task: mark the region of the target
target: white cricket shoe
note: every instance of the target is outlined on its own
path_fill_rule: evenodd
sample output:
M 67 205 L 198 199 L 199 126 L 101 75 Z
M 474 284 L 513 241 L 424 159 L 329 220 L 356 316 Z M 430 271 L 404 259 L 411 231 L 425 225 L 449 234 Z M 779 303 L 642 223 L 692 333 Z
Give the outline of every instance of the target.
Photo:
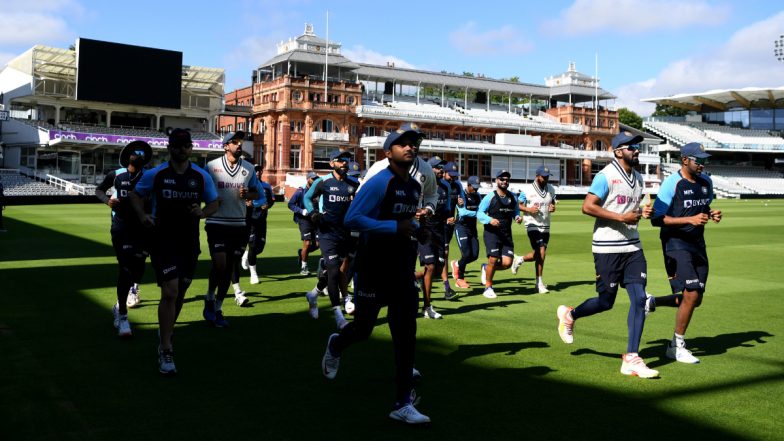
M 112 307 L 113 323 L 114 328 L 119 328 L 120 315 L 119 311 L 119 307 L 117 303 Z
M 243 307 L 245 307 L 249 305 L 249 299 L 245 296 L 245 292 L 244 291 L 240 291 L 240 292 L 235 293 L 235 302 L 238 306 Z
M 249 266 L 248 257 L 248 250 L 246 249 L 242 256 L 241 261 L 241 265 L 244 270 L 248 270 Z
M 121 316 L 119 319 L 118 328 L 117 326 L 118 332 L 118 337 L 132 337 L 132 332 L 127 316 Z
M 652 312 L 654 312 L 656 308 L 655 299 L 652 295 L 646 292 L 646 299 L 644 308 L 644 312 L 646 317 Z
M 564 305 L 560 305 L 557 310 L 557 315 L 559 322 L 557 329 L 560 337 L 565 344 L 573 344 L 573 330 L 574 320 L 569 316 L 573 308 Z
M 482 285 L 486 285 L 486 280 L 487 282 L 486 275 L 486 264 L 482 264 L 481 267 L 481 281 Z
M 326 378 L 331 380 L 335 378 L 339 367 L 340 357 L 333 355 L 330 349 L 331 344 L 334 338 L 337 338 L 340 334 L 334 333 L 329 336 L 327 344 L 324 355 L 322 359 L 321 365 L 322 369 L 322 373 Z
M 347 314 L 352 315 L 354 314 L 355 310 L 355 305 L 353 302 L 353 296 L 349 295 L 350 296 L 347 296 L 344 304 L 344 308 Z
M 673 346 L 671 341 L 668 345 L 666 351 L 666 356 L 679 362 L 689 364 L 696 364 L 700 362 L 698 358 L 692 355 L 692 352 L 688 350 L 685 346 L 685 341 L 683 345 L 677 345 Z
M 129 290 L 129 293 L 126 302 L 126 306 L 129 308 L 133 308 L 139 305 L 141 301 L 140 298 L 140 290 L 137 284 L 133 284 Z
M 429 319 L 441 319 L 443 318 L 441 314 L 435 311 L 432 305 L 431 305 L 424 309 L 423 314 L 424 318 Z
M 524 263 L 524 259 L 523 256 L 515 256 L 515 257 L 511 266 L 511 271 L 513 275 L 517 275 L 519 267 Z
M 659 376 L 659 372 L 656 370 L 648 368 L 642 359 L 636 354 L 624 354 L 622 357 L 622 364 L 620 372 L 625 375 L 635 376 L 646 379 L 655 378 Z
M 408 404 L 400 408 L 392 411 L 389 415 L 391 419 L 409 424 L 426 424 L 431 422 L 431 419 L 427 416 L 422 414 L 415 408 L 413 404 Z
M 315 288 L 307 293 L 306 294 L 306 298 L 308 302 L 309 308 L 309 312 L 310 316 L 314 319 L 318 319 L 319 315 L 318 304 L 318 290 Z
M 497 296 L 492 287 L 486 287 L 483 293 L 484 298 L 493 299 L 497 298 Z
M 548 286 L 543 283 L 539 283 L 538 285 L 537 283 L 537 289 L 539 294 L 544 294 L 549 293 L 549 289 L 546 287 Z

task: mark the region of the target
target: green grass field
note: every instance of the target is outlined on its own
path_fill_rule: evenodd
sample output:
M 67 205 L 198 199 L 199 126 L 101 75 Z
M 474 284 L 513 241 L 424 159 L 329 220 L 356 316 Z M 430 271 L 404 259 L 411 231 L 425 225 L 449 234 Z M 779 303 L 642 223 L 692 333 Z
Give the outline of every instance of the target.
M 206 290 L 209 256 L 203 251 L 196 279 L 190 290 L 176 332 L 178 377 L 161 378 L 156 366 L 157 290 L 149 264 L 144 279 L 141 307 L 129 313 L 135 337 L 121 341 L 114 332 L 110 310 L 115 301 L 116 263 L 110 243 L 108 208 L 102 205 L 14 206 L 5 210 L 7 233 L 0 236 L 0 441 L 62 440 L 382 440 L 544 440 L 683 439 L 784 440 L 784 323 L 780 296 L 784 287 L 784 200 L 719 201 L 713 205 L 724 211 L 724 222 L 707 228 L 711 272 L 706 296 L 687 333 L 687 342 L 702 364 L 681 365 L 664 358 L 664 345 L 672 336 L 675 309 L 660 308 L 648 318 L 640 352 L 650 366 L 660 370 L 661 379 L 643 380 L 620 375 L 620 353 L 625 350 L 628 297 L 621 289 L 614 310 L 577 322 L 574 345 L 564 345 L 557 336 L 555 310 L 560 303 L 575 306 L 595 294 L 593 261 L 590 248 L 592 220 L 580 213 L 578 201 L 562 201 L 555 216 L 545 275 L 551 294 L 535 294 L 531 264 L 524 265 L 516 277 L 505 271 L 496 276 L 496 301 L 480 296 L 478 262 L 469 267 L 468 278 L 476 287 L 456 302 L 435 301 L 444 321 L 418 320 L 417 366 L 425 377 L 416 390 L 423 397 L 419 409 L 434 419 L 431 428 L 418 431 L 387 419 L 393 393 L 393 362 L 389 331 L 382 317 L 370 340 L 346 351 L 336 380 L 329 382 L 320 375 L 320 361 L 327 337 L 335 328 L 324 297 L 319 321 L 310 320 L 303 293 L 313 287 L 316 279 L 295 274 L 298 231 L 283 203 L 272 210 L 267 249 L 260 259 L 261 285 L 250 286 L 244 273 L 243 286 L 252 298 L 252 307 L 240 309 L 228 301 L 224 309 L 232 328 L 212 329 L 201 320 L 202 295 Z M 649 292 L 663 295 L 668 289 L 657 232 L 647 221 L 641 227 L 648 263 Z M 515 227 L 518 253 L 528 248 L 523 228 Z M 433 297 L 443 297 L 440 282 Z

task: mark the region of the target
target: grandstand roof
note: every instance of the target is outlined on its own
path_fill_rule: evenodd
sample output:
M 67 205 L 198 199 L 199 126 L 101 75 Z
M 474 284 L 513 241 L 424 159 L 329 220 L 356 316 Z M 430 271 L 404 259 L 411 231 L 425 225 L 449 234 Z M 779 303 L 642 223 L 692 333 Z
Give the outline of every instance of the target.
M 752 87 L 736 89 L 711 90 L 706 92 L 681 94 L 664 97 L 648 98 L 641 101 L 671 106 L 697 112 L 717 110 L 722 111 L 740 107 L 749 109 L 754 108 L 772 108 L 784 106 L 784 86 L 775 88 L 762 88 Z
M 319 64 L 323 65 L 325 61 L 325 54 L 312 52 L 297 49 L 286 53 L 280 54 L 261 64 L 260 67 L 268 67 L 285 61 L 313 64 Z M 340 54 L 330 54 L 328 60 L 329 66 L 337 66 L 349 69 L 358 69 L 360 66 Z

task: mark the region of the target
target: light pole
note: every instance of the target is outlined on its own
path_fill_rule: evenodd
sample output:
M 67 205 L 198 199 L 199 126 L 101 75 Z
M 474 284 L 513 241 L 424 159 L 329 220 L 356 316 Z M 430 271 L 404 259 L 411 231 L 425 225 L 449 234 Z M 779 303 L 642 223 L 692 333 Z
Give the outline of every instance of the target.
M 783 62 L 784 62 L 784 35 L 780 35 L 778 39 L 774 41 L 774 55 L 777 59 L 778 61 Z

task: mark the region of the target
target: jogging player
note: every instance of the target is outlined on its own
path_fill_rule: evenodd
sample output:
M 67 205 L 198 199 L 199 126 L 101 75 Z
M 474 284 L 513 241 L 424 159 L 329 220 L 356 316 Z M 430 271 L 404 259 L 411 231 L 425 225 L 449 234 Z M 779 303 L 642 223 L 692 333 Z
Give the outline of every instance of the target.
M 677 307 L 674 336 L 666 349 L 666 356 L 679 362 L 690 364 L 700 363 L 698 359 L 686 347 L 684 337 L 695 308 L 700 306 L 706 286 L 709 266 L 704 234 L 705 225 L 710 221 L 718 223 L 722 220 L 722 211 L 712 210 L 710 206 L 713 198 L 713 187 L 710 177 L 703 173 L 706 161 L 709 156 L 700 143 L 688 143 L 681 148 L 681 170 L 667 177 L 662 184 L 653 207 L 652 225 L 661 227 L 660 237 L 664 246 L 665 262 L 675 262 L 675 277 L 678 285 L 682 286 L 682 293 L 652 299 L 649 310 L 659 306 Z
M 461 257 L 459 261 L 455 260 L 451 260 L 452 276 L 456 280 L 455 284 L 458 288 L 467 289 L 471 287 L 465 279 L 465 269 L 468 264 L 477 260 L 479 255 L 479 245 L 477 227 L 477 211 L 482 199 L 478 191 L 481 182 L 477 176 L 470 176 L 467 181 L 467 185 L 463 193 L 458 199 L 458 214 L 456 224 L 457 243 L 461 252 Z
M 275 203 L 273 190 L 270 184 L 262 180 L 262 177 L 264 165 L 263 164 L 255 164 L 254 169 L 263 191 L 258 198 L 252 201 L 246 201 L 247 210 L 246 219 L 250 227 L 250 233 L 248 246 L 243 255 L 241 261 L 242 268 L 250 271 L 250 285 L 259 284 L 257 265 L 257 258 L 263 251 L 266 245 L 267 231 L 267 220 L 269 211 Z M 239 284 L 239 276 L 233 282 Z M 239 288 L 238 284 L 235 289 Z
M 648 368 L 638 353 L 645 319 L 647 265 L 637 229 L 640 218 L 651 218 L 651 206 L 640 207 L 643 188 L 642 176 L 633 168 L 639 164 L 639 144 L 644 137 L 627 132 L 621 132 L 612 139 L 614 160 L 597 173 L 584 200 L 582 212 L 595 218 L 592 246 L 596 271 L 596 289 L 598 296 L 587 300 L 574 309 L 561 304 L 557 310 L 559 336 L 567 344 L 573 343 L 573 327 L 576 320 L 609 310 L 613 307 L 619 286 L 626 288 L 630 299 L 630 305 L 627 321 L 628 330 L 627 351 L 622 357 L 621 374 L 653 379 L 659 375 L 658 371 Z
M 464 192 L 463 186 L 460 182 L 460 176 L 457 164 L 453 162 L 447 162 L 444 166 L 444 179 L 449 186 L 450 190 L 450 216 L 445 220 L 444 231 L 444 263 L 441 274 L 445 290 L 445 299 L 450 300 L 456 298 L 457 293 L 451 288 L 448 277 L 448 273 L 449 251 L 450 246 L 456 227 L 456 219 L 457 201 Z
M 150 228 L 152 239 L 150 253 L 158 284 L 161 288 L 161 300 L 158 307 L 159 335 L 158 360 L 160 373 L 167 375 L 176 374 L 172 342 L 174 326 L 181 310 L 186 292 L 192 281 L 200 252 L 199 229 L 200 220 L 216 212 L 218 208 L 218 195 L 214 183 L 207 172 L 189 161 L 192 149 L 191 133 L 182 129 L 174 129 L 169 136 L 168 147 L 169 161 L 145 173 L 130 195 L 131 201 L 137 215 L 145 227 Z M 144 199 L 149 197 L 152 203 L 152 214 L 147 214 L 144 209 Z M 201 207 L 201 202 L 206 203 L 205 208 Z
M 305 208 L 310 215 L 313 222 L 318 226 L 320 246 L 328 273 L 328 292 L 338 330 L 347 324 L 341 309 L 341 292 L 347 293 L 346 264 L 351 242 L 350 230 L 344 225 L 344 218 L 358 187 L 358 182 L 347 177 L 348 165 L 351 158 L 351 153 L 344 151 L 334 151 L 331 156 L 330 164 L 333 171 L 328 175 L 315 181 L 304 197 Z M 306 295 L 310 309 L 318 299 Z
M 128 309 L 137 306 L 140 302 L 138 285 L 144 273 L 146 259 L 149 254 L 147 241 L 149 237 L 131 205 L 129 196 L 144 174 L 143 168 L 152 158 L 152 149 L 148 143 L 136 140 L 126 145 L 120 153 L 120 168 L 108 173 L 102 183 L 96 187 L 95 195 L 112 209 L 111 237 L 118 264 L 118 273 L 116 293 L 118 302 L 112 308 L 114 325 L 120 337 L 128 337 L 133 334 L 128 320 Z M 110 198 L 106 192 L 113 187 L 115 191 Z
M 300 232 L 302 243 L 301 248 L 297 250 L 297 254 L 301 275 L 309 275 L 310 273 L 307 262 L 309 253 L 313 252 L 319 248 L 318 235 L 316 227 L 311 220 L 308 212 L 304 204 L 304 195 L 319 177 L 315 172 L 311 171 L 307 173 L 305 186 L 298 188 L 288 202 L 288 208 L 294 213 L 294 220 L 298 225 Z
M 322 374 L 329 379 L 334 379 L 338 370 L 341 355 L 350 345 L 369 338 L 381 308 L 388 305 L 388 319 L 394 349 L 396 390 L 394 404 L 388 417 L 409 424 L 425 424 L 430 422 L 430 418 L 418 412 L 412 403 L 413 374 L 416 339 L 416 317 L 418 306 L 418 295 L 415 286 L 414 273 L 417 248 L 416 235 L 418 206 L 422 184 L 410 175 L 411 164 L 416 160 L 415 147 L 423 137 L 418 129 L 407 124 L 388 136 L 384 144 L 385 155 L 388 159 L 388 167 L 366 181 L 346 215 L 346 226 L 362 232 L 357 257 L 357 288 L 355 298 L 357 305 L 355 319 L 339 332 L 330 335 L 322 362 Z
M 523 256 L 516 256 L 511 268 L 512 273 L 516 274 L 523 262 L 535 262 L 536 287 L 538 292 L 542 294 L 549 292 L 542 279 L 543 267 L 550 236 L 550 221 L 551 215 L 556 209 L 556 197 L 554 187 L 548 183 L 551 170 L 545 166 L 539 166 L 536 171 L 536 179 L 529 185 L 524 186 L 518 198 L 520 210 L 523 214 L 523 222 L 526 228 L 532 251 Z
M 516 195 L 508 190 L 509 182 L 511 175 L 507 170 L 500 170 L 496 176 L 496 190 L 485 196 L 482 200 L 477 210 L 477 218 L 484 226 L 484 232 L 483 236 L 488 262 L 481 267 L 481 281 L 485 287 L 483 297 L 494 300 L 497 296 L 493 288 L 493 278 L 496 271 L 510 268 L 514 258 L 514 246 L 511 227 L 513 222 L 520 224 L 522 220 L 519 214 L 519 207 L 516 201 Z
M 266 198 L 252 164 L 242 159 L 242 144 L 245 137 L 245 131 L 228 132 L 223 139 L 224 155 L 207 163 L 207 170 L 214 182 L 218 192 L 220 203 L 218 210 L 206 219 L 205 224 L 212 263 L 209 279 L 208 291 L 204 300 L 203 317 L 210 325 L 220 328 L 228 327 L 230 323 L 225 319 L 222 309 L 223 302 L 227 294 L 235 264 L 240 260 L 249 236 L 249 228 L 246 222 L 246 202 L 261 198 L 261 207 L 266 207 Z M 234 300 L 238 306 L 247 306 L 249 300 L 241 293 L 237 293 Z

